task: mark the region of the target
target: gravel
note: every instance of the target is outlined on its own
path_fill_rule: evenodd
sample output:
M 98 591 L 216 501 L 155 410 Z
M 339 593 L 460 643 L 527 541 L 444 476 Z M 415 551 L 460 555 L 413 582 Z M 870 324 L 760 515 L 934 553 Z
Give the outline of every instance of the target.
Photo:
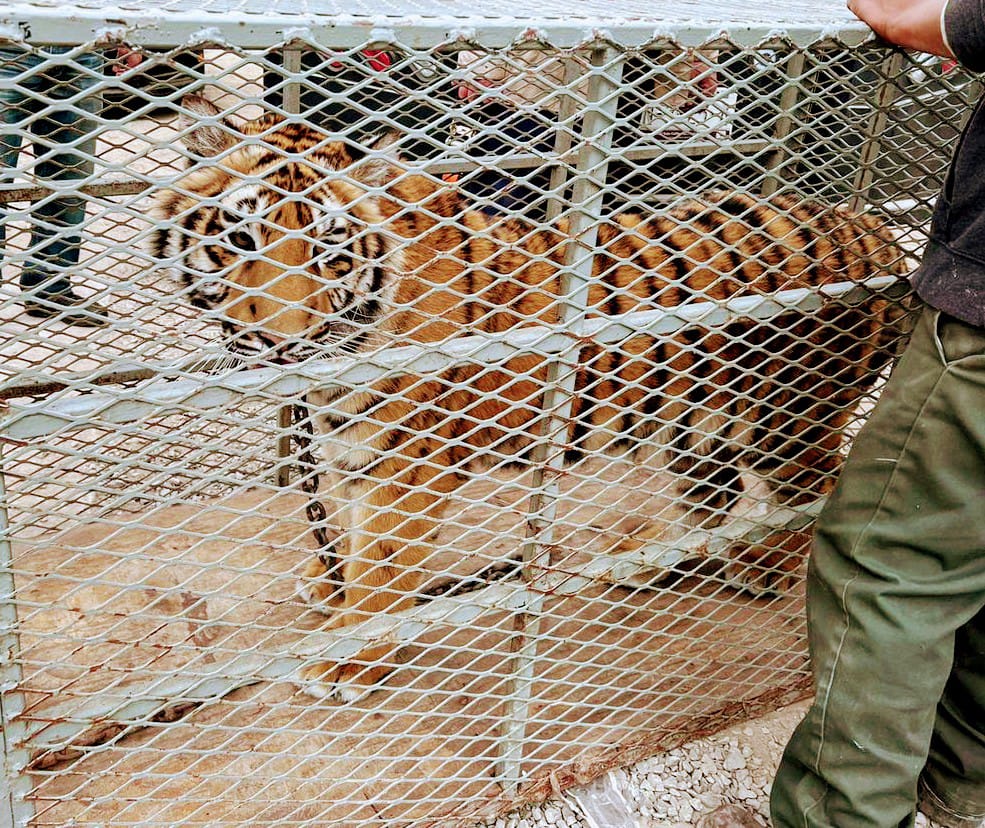
M 588 786 L 569 790 L 561 797 L 523 808 L 501 817 L 477 823 L 475 828 L 689 828 L 704 814 L 723 804 L 732 803 L 749 807 L 767 824 L 770 785 L 787 739 L 806 709 L 805 702 L 782 709 L 760 719 L 744 723 L 631 766 L 613 771 Z M 915 828 L 939 828 L 918 813 Z

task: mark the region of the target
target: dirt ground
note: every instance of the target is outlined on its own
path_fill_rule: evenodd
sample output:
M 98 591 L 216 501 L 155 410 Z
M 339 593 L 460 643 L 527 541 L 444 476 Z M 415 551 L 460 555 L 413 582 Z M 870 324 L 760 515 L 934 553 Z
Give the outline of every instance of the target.
M 297 598 L 295 571 L 311 552 L 301 496 L 256 487 L 221 499 L 153 508 L 141 513 L 82 514 L 59 534 L 15 547 L 26 708 L 21 718 L 32 734 L 35 825 L 275 825 L 402 826 L 459 823 L 550 794 L 552 785 L 569 785 L 804 695 L 801 595 L 752 599 L 709 574 L 672 576 L 657 590 L 598 585 L 573 596 L 546 597 L 536 634 L 536 655 L 528 682 L 514 680 L 518 614 L 493 610 L 462 626 L 435 624 L 400 653 L 398 668 L 382 688 L 358 703 L 318 702 L 298 691 L 290 673 L 266 668 L 286 663 L 324 619 Z M 428 566 L 437 582 L 457 577 L 516 547 L 522 535 L 523 480 L 478 481 L 454 503 Z M 635 512 L 651 498 L 637 478 L 614 486 L 611 471 L 587 475 L 560 500 L 561 545 L 572 560 L 604 550 L 615 536 L 594 526 L 602 515 Z M 236 688 L 200 705 L 168 692 L 175 680 L 204 682 L 233 674 L 246 655 L 253 666 Z M 517 792 L 501 774 L 505 739 L 522 762 L 510 772 L 527 780 Z M 138 715 L 115 717 L 105 712 L 135 699 L 152 700 Z M 518 719 L 526 698 L 526 721 Z

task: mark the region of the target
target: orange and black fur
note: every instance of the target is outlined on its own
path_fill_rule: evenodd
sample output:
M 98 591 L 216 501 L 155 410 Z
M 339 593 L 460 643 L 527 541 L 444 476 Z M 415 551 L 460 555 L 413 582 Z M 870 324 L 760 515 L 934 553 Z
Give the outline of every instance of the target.
M 562 262 L 570 240 L 563 230 L 538 229 L 519 218 L 496 218 L 470 207 L 455 190 L 425 175 L 405 172 L 381 149 L 357 150 L 304 125 L 267 118 L 251 124 L 191 126 L 185 143 L 207 159 L 156 198 L 153 247 L 161 258 L 170 258 L 194 305 L 220 309 L 231 348 L 256 362 L 361 354 L 391 345 L 430 343 L 558 320 Z M 718 327 L 691 325 L 672 335 L 637 334 L 608 347 L 585 340 L 575 353 L 576 391 L 566 443 L 570 454 L 660 444 L 676 479 L 683 520 L 691 525 L 719 523 L 743 492 L 743 476 L 752 474 L 766 483 L 776 504 L 800 505 L 825 493 L 840 461 L 844 428 L 895 354 L 904 316 L 890 301 L 875 295 L 854 304 L 829 300 L 816 312 L 785 311 L 766 322 L 734 321 Z M 482 462 L 522 456 L 537 440 L 547 373 L 544 357 L 532 353 L 489 365 L 463 364 L 429 376 L 393 375 L 364 388 L 314 391 L 310 396 L 324 441 L 325 477 L 341 535 L 344 589 L 329 595 L 318 561 L 311 564 L 309 593 L 336 628 L 413 605 L 423 560 L 446 500 Z M 622 213 L 599 227 L 589 299 L 595 317 L 841 282 L 901 271 L 902 255 L 881 221 L 785 196 L 761 201 L 740 193 L 715 192 L 659 214 Z M 313 694 L 358 698 L 389 672 L 390 644 L 370 648 L 352 661 L 307 667 L 303 676 Z M 756 550 L 736 550 L 749 563 L 750 583 L 783 560 L 767 560 L 769 551 L 797 546 L 804 536 L 779 532 Z M 205 99 L 189 98 L 184 106 L 215 118 L 219 113 Z

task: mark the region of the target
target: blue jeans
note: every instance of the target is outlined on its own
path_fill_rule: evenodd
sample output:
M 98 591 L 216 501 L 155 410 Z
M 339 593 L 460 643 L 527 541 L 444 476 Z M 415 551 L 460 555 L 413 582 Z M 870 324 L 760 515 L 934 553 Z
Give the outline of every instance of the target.
M 47 181 L 64 181 L 84 178 L 92 174 L 96 123 L 93 117 L 101 105 L 99 94 L 85 94 L 100 81 L 103 64 L 102 55 L 89 53 L 63 58 L 69 47 L 51 47 L 42 53 L 13 47 L 0 49 L 0 183 L 10 186 L 16 179 L 15 167 L 26 137 L 30 136 L 34 153 L 31 171 L 36 178 Z M 35 296 L 49 296 L 70 290 L 69 274 L 78 265 L 81 239 L 78 229 L 85 217 L 85 201 L 80 195 L 46 195 L 33 204 L 30 211 L 31 231 L 30 245 L 25 253 L 20 278 L 22 288 L 31 290 Z M 0 205 L 0 248 L 6 258 L 5 233 L 9 212 L 5 205 Z

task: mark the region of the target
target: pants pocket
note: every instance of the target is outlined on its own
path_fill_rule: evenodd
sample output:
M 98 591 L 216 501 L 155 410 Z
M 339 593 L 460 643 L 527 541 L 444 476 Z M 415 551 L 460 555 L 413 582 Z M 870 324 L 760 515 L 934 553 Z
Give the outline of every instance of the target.
M 935 346 L 943 365 L 951 366 L 971 361 L 980 360 L 985 364 L 985 330 L 966 323 L 939 310 L 933 310 L 934 317 L 932 327 Z

